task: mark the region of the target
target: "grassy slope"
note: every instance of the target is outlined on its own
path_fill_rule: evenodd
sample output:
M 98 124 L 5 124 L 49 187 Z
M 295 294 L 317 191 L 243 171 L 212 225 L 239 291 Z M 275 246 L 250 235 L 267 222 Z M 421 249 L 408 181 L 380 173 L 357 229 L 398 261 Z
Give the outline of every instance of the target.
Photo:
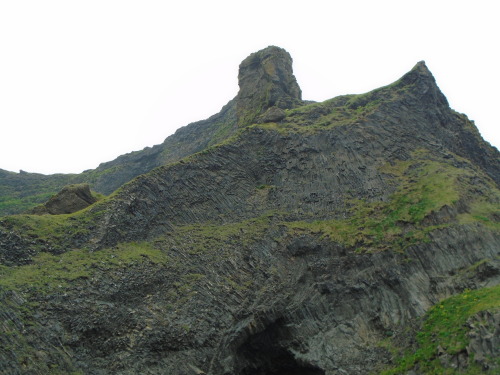
M 108 195 L 120 186 L 138 175 L 149 171 L 156 166 L 170 163 L 181 159 L 186 156 L 220 143 L 236 132 L 235 105 L 233 100 L 223 107 L 220 112 L 207 119 L 192 123 L 179 129 L 176 133 L 168 137 L 162 144 L 152 147 L 122 155 L 112 161 L 103 163 L 95 169 L 85 171 L 79 174 L 59 174 L 47 175 L 23 172 L 17 173 L 6 171 L 0 169 L 0 216 L 25 212 L 39 204 L 44 203 L 66 185 L 85 182 L 90 184 L 92 189 Z
M 500 366 L 500 358 L 490 359 L 499 367 L 495 369 L 485 370 L 479 364 L 475 363 L 473 355 L 468 358 L 469 364 L 466 369 L 459 370 L 443 365 L 438 356 L 448 355 L 452 356 L 464 352 L 468 345 L 470 340 L 467 334 L 469 330 L 467 321 L 476 314 L 483 311 L 488 311 L 492 312 L 500 310 L 500 284 L 494 287 L 475 290 L 466 290 L 462 293 L 444 300 L 432 307 L 425 316 L 420 328 L 415 334 L 416 345 L 409 349 L 393 347 L 389 344 L 395 355 L 395 366 L 382 372 L 382 375 L 391 375 L 404 374 L 414 368 L 418 368 L 418 372 L 431 375 L 464 374 L 472 375 L 477 374 L 498 374 Z
M 291 230 L 318 233 L 335 241 L 356 248 L 360 251 L 373 251 L 389 249 L 397 251 L 404 251 L 406 247 L 425 240 L 430 231 L 448 226 L 474 223 L 478 223 L 494 230 L 500 230 L 500 224 L 493 217 L 495 213 L 500 212 L 500 193 L 493 183 L 488 180 L 484 195 L 476 195 L 472 192 L 477 188 L 476 184 L 478 173 L 471 168 L 457 168 L 444 159 L 433 159 L 424 149 L 414 153 L 412 160 L 398 161 L 383 167 L 384 172 L 393 176 L 397 189 L 388 202 L 368 202 L 357 200 L 351 200 L 350 217 L 342 220 L 308 221 L 286 223 Z M 460 201 L 468 206 L 468 211 L 454 217 L 443 218 L 436 222 L 424 219 L 444 208 L 454 206 Z
M 66 286 L 74 280 L 89 278 L 95 273 L 104 271 L 114 268 L 124 268 L 145 261 L 160 264 L 168 261 L 168 257 L 159 250 L 154 248 L 152 244 L 146 243 L 125 243 L 111 249 L 107 249 L 95 252 L 89 252 L 88 250 L 78 249 L 58 255 L 42 252 L 35 256 L 32 264 L 18 267 L 10 267 L 0 266 L 0 288 L 22 292 L 28 291 L 43 294 Z
M 433 157 L 425 150 L 416 151 L 411 160 L 388 163 L 381 171 L 391 177 L 397 187 L 389 202 L 367 202 L 356 200 L 350 201 L 350 215 L 346 219 L 318 221 L 313 220 L 289 221 L 286 213 L 274 213 L 247 221 L 220 226 L 213 223 L 206 223 L 177 228 L 173 241 L 181 242 L 194 253 L 213 251 L 226 241 L 258 238 L 271 224 L 283 227 L 290 233 L 308 232 L 345 245 L 353 250 L 366 251 L 378 251 L 389 250 L 403 252 L 409 246 L 426 240 L 429 232 L 442 227 L 475 224 L 500 232 L 500 226 L 494 215 L 500 211 L 500 193 L 489 179 L 470 165 L 466 168 L 456 168 L 451 161 L 460 159 L 454 154 L 451 160 Z M 0 271 L 0 289 L 44 294 L 81 279 L 89 278 L 96 272 L 131 266 L 143 262 L 150 262 L 161 265 L 170 262 L 165 252 L 148 243 L 126 243 L 112 249 L 90 252 L 84 249 L 76 249 L 57 255 L 41 252 L 34 258 L 32 264 L 12 268 L 1 266 Z M 401 353 L 394 369 L 387 370 L 386 375 L 401 373 L 418 364 L 426 373 L 437 374 L 454 373 L 440 368 L 435 357 L 436 345 L 441 345 L 451 354 L 463 349 L 467 342 L 464 338 L 463 323 L 477 311 L 498 308 L 500 289 L 496 288 L 469 291 L 442 302 L 430 310 L 421 331 L 417 336 L 418 348 L 415 353 Z M 288 111 L 286 120 L 281 124 L 268 123 L 253 126 L 284 132 L 302 132 L 321 131 L 336 126 L 355 123 L 376 109 L 380 102 L 378 98 L 387 87 L 363 95 L 339 97 L 322 103 L 316 103 Z M 74 214 L 51 216 L 18 215 L 2 219 L 4 223 L 31 238 L 42 240 L 40 250 L 45 242 L 59 242 L 65 237 L 88 231 L 88 224 L 94 220 L 87 209 Z M 459 203 L 467 207 L 460 214 L 435 221 L 428 219 L 445 207 L 456 207 Z M 483 195 L 474 193 L 480 179 Z M 471 374 L 478 373 L 476 367 L 470 367 Z M 265 189 L 269 187 L 261 186 L 256 189 Z

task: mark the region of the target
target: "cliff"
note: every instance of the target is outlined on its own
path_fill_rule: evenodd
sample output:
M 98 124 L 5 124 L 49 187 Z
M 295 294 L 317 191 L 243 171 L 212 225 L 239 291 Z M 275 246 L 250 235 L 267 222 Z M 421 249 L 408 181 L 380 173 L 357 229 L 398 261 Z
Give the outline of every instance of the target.
M 0 373 L 162 374 L 420 374 L 442 372 L 495 373 L 499 370 L 497 341 L 500 269 L 500 154 L 483 140 L 467 117 L 452 110 L 423 61 L 398 81 L 365 94 L 341 96 L 321 103 L 303 103 L 288 54 L 275 46 L 251 55 L 240 66 L 240 91 L 231 105 L 238 128 L 221 142 L 160 166 L 134 178 L 109 196 L 80 211 L 64 215 L 16 215 L 0 218 L 1 306 L 4 332 L 0 337 Z
M 235 101 L 231 100 L 216 114 L 207 119 L 192 123 L 179 129 L 161 144 L 146 148 L 120 156 L 114 160 L 102 163 L 95 169 L 85 171 L 79 174 L 62 174 L 46 175 L 22 171 L 18 173 L 11 172 L 0 169 L 0 215 L 17 214 L 25 212 L 44 202 L 50 197 L 58 192 L 66 185 L 87 183 L 93 191 L 107 195 L 111 193 L 127 182 L 139 175 L 150 171 L 158 166 L 174 162 L 220 142 L 229 137 L 236 131 L 236 114 Z

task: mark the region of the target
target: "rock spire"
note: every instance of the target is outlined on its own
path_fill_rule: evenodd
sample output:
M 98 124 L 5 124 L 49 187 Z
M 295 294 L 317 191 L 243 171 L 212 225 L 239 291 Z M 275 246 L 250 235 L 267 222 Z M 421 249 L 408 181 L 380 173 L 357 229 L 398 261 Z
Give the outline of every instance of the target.
M 237 114 L 239 126 L 245 126 L 255 122 L 259 122 L 259 117 L 266 117 L 266 111 L 271 111 L 273 119 L 279 119 L 280 116 L 275 114 L 296 106 L 301 103 L 301 90 L 293 74 L 292 65 L 292 59 L 289 53 L 284 49 L 274 46 L 270 46 L 249 56 L 240 64 L 238 77 L 240 89 L 237 98 Z

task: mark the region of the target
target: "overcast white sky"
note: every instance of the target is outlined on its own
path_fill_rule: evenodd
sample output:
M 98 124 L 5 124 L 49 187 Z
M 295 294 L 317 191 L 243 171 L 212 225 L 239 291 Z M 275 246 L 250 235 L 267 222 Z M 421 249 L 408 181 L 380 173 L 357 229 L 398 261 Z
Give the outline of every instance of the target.
M 499 21 L 496 1 L 423 0 L 417 1 L 276 0 L 228 1 L 70 0 L 0 1 L 0 168 L 14 171 L 23 170 L 42 173 L 78 172 L 95 167 L 122 154 L 160 143 L 178 128 L 216 113 L 237 94 L 238 65 L 249 54 L 272 44 L 285 48 L 294 58 L 294 71 L 305 99 L 320 101 L 339 95 L 362 93 L 395 81 L 421 60 L 425 60 L 452 107 L 475 121 L 485 139 L 500 149 L 498 120 L 500 83 Z

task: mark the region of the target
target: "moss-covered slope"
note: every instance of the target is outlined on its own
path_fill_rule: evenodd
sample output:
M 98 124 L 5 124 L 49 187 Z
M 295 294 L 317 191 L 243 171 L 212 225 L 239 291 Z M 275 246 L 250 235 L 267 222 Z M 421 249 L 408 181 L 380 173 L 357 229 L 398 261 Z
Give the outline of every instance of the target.
M 277 121 L 244 124 L 231 136 L 223 136 L 220 143 L 136 177 L 109 196 L 80 211 L 62 215 L 14 215 L 0 218 L 0 309 L 4 330 L 0 338 L 0 373 L 171 374 L 282 374 L 459 373 L 496 372 L 498 363 L 482 347 L 491 328 L 476 328 L 495 324 L 500 276 L 500 226 L 499 153 L 482 140 L 471 122 L 451 109 L 425 64 L 421 63 L 392 85 L 362 95 L 348 96 L 283 110 Z
M 25 212 L 42 203 L 66 186 L 71 184 L 86 183 L 90 184 L 92 190 L 107 195 L 135 177 L 149 171 L 158 166 L 174 162 L 220 142 L 232 135 L 236 130 L 236 112 L 234 99 L 232 100 L 217 114 L 208 119 L 196 122 L 179 129 L 176 133 L 166 138 L 162 144 L 157 145 L 123 155 L 114 160 L 100 164 L 96 169 L 88 170 L 78 174 L 62 174 L 46 175 L 21 171 L 17 173 L 6 171 L 0 169 L 0 215 L 15 214 Z

